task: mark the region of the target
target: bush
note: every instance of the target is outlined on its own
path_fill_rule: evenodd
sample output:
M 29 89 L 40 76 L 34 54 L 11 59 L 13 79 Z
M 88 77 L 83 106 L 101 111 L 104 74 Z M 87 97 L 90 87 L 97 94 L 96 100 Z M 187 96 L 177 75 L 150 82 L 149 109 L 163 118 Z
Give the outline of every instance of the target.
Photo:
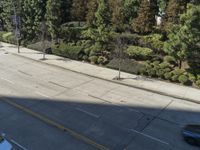
M 146 70 L 146 68 L 144 64 L 141 64 L 135 61 L 128 59 L 126 59 L 122 61 L 121 66 L 121 70 L 125 72 L 136 74 L 138 74 L 142 72 L 144 70 Z M 119 59 L 114 59 L 110 61 L 106 66 L 109 68 L 118 70 L 119 68 Z
M 184 74 L 185 72 L 185 70 L 179 69 L 175 69 L 174 71 L 173 69 L 173 74 L 176 75 L 178 75 L 179 76 Z
M 173 73 L 171 72 L 166 72 L 164 75 L 165 79 L 167 80 L 171 80 L 173 75 Z
M 16 41 L 16 39 L 12 32 L 0 32 L 1 34 L 0 35 L 0 39 L 1 41 L 13 44 L 14 44 L 18 43 Z
M 105 64 L 109 61 L 108 60 L 106 57 L 102 56 L 100 56 L 97 61 L 98 64 Z
M 200 87 L 200 80 L 197 80 L 195 84 L 199 87 Z
M 90 56 L 89 59 L 91 63 L 96 64 L 98 59 L 98 56 Z
M 126 51 L 127 54 L 131 57 L 133 57 L 137 59 L 146 59 L 150 57 L 153 53 L 153 51 L 151 49 L 137 46 L 129 46 L 127 50 Z
M 190 73 L 188 73 L 189 80 L 193 83 L 197 82 L 196 81 L 196 79 L 195 75 L 194 75 Z
M 177 82 L 179 77 L 178 75 L 173 75 L 171 79 L 173 82 Z
M 174 57 L 170 56 L 165 56 L 164 58 L 164 62 L 166 62 L 172 64 L 176 64 L 176 61 Z
M 85 61 L 89 61 L 88 60 L 89 57 L 86 55 L 84 55 L 82 59 Z
M 74 44 L 70 45 L 72 44 L 60 43 L 62 44 L 52 46 L 52 50 L 53 54 L 54 54 L 65 57 L 77 60 L 82 58 L 84 54 L 82 46 L 71 46 Z
M 41 40 L 40 42 L 32 43 L 34 44 L 30 44 L 26 47 L 28 48 L 39 51 L 43 51 L 43 44 Z M 45 41 L 45 45 L 44 49 L 45 47 L 45 52 L 48 54 L 52 54 L 51 46 L 51 42 L 47 41 Z
M 159 69 L 158 71 L 157 69 L 156 75 L 161 78 L 165 78 L 164 77 L 165 72 L 164 69 Z
M 162 35 L 160 34 L 152 34 L 150 35 L 144 36 L 140 36 L 139 45 L 145 47 L 147 47 L 154 50 L 156 52 L 163 52 L 164 42 L 162 40 Z
M 178 79 L 179 82 L 183 84 L 185 84 L 189 81 L 187 76 L 185 75 L 180 75 Z
M 200 80 L 200 75 L 197 75 L 197 80 Z
M 150 64 L 154 67 L 158 67 L 160 63 L 160 61 L 154 61 L 154 62 Z
M 148 75 L 151 77 L 156 77 L 157 76 L 156 71 L 153 67 L 152 69 L 147 70 Z
M 8 32 L 2 31 L 0 31 L 0 40 L 3 41 L 3 35 L 7 33 Z
M 164 62 L 159 65 L 161 69 L 170 68 L 170 64 L 165 62 Z

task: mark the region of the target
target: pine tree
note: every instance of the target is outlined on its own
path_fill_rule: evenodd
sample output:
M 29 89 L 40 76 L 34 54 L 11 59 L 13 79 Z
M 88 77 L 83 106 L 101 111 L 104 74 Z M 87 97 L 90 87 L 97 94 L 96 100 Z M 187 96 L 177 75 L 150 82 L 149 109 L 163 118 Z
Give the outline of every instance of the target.
M 57 41 L 59 37 L 59 29 L 62 21 L 61 14 L 61 0 L 49 0 L 47 1 L 46 10 L 46 19 L 49 33 L 50 33 L 52 41 L 54 42 L 58 42 Z
M 44 18 L 43 9 L 44 11 L 44 5 L 41 4 L 43 3 L 42 1 L 28 0 L 24 0 L 23 2 L 22 15 L 23 13 L 22 20 L 22 32 L 24 37 L 22 37 L 28 41 L 31 41 L 39 36 L 38 35 L 38 34 L 40 30 L 40 26 L 42 18 Z
M 171 55 L 176 58 L 177 61 L 178 59 L 179 68 L 183 67 L 182 66 L 182 61 L 186 60 L 187 59 L 192 55 L 190 54 L 198 53 L 199 56 L 200 50 L 200 49 L 197 44 L 198 43 L 200 42 L 200 21 L 199 23 L 200 17 L 200 7 L 198 4 L 197 6 L 193 5 L 189 5 L 187 12 L 180 17 L 180 24 L 175 26 L 171 31 L 168 37 L 170 39 L 165 43 L 165 47 L 164 50 L 170 55 Z
M 97 27 L 104 28 L 104 29 L 110 25 L 111 21 L 111 16 L 109 6 L 107 0 L 99 0 L 98 3 L 98 8 L 96 14 L 95 12 L 96 22 Z
M 138 17 L 134 19 L 133 24 L 132 22 L 132 27 L 134 31 L 142 34 L 151 32 L 153 31 L 153 27 L 154 27 L 156 23 L 155 16 L 157 15 L 158 11 L 157 2 L 154 0 L 142 0 L 141 4 L 140 5 L 138 13 Z
M 137 14 L 140 3 L 140 0 L 124 0 L 123 11 L 124 21 L 125 23 L 129 23 L 133 21 L 133 19 L 137 17 Z
M 118 25 L 123 24 L 124 20 L 123 11 L 123 5 L 124 1 L 122 0 L 109 0 L 109 4 L 112 16 L 110 17 L 112 17 L 111 20 L 113 25 Z
M 80 21 L 78 22 L 85 21 L 86 16 L 87 12 L 87 0 L 73 0 L 71 12 L 71 16 L 74 21 Z
M 168 2 L 165 14 L 163 21 L 163 26 L 164 30 L 168 32 L 173 25 L 175 24 L 179 24 L 180 18 L 179 20 L 181 13 L 182 15 L 185 11 L 186 12 L 187 3 L 191 2 L 189 1 L 191 0 L 169 0 L 169 2 Z
M 13 15 L 13 9 L 12 0 L 1 0 L 1 15 L 0 13 L 1 22 L 3 29 L 3 30 L 10 31 L 12 30 L 11 16 Z
M 61 16 L 62 22 L 61 20 L 62 24 L 63 24 L 67 22 L 71 21 L 71 17 L 72 19 L 71 14 L 72 0 L 62 0 L 61 3 Z
M 88 0 L 87 7 L 87 11 L 88 9 L 86 17 L 87 25 L 90 26 L 94 26 L 95 20 L 95 14 L 97 10 L 98 6 L 98 4 L 97 0 Z

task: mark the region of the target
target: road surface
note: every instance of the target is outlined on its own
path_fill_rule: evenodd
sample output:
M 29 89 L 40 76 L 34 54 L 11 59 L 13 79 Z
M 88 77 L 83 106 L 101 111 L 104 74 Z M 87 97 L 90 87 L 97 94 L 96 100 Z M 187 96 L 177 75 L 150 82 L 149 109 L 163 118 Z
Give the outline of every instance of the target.
M 0 122 L 0 131 L 6 133 L 10 139 L 17 141 L 20 145 L 30 150 L 49 150 L 53 149 L 64 150 L 75 150 L 79 149 L 83 150 L 98 149 L 123 150 L 180 150 L 196 150 L 200 148 L 191 146 L 184 142 L 180 134 L 182 126 L 189 123 L 200 123 L 200 105 L 137 89 L 120 85 L 94 78 L 86 76 L 31 60 L 0 51 Z M 11 105 L 16 103 L 18 107 Z M 62 127 L 66 127 L 64 132 Z M 53 126 L 54 123 L 59 126 Z

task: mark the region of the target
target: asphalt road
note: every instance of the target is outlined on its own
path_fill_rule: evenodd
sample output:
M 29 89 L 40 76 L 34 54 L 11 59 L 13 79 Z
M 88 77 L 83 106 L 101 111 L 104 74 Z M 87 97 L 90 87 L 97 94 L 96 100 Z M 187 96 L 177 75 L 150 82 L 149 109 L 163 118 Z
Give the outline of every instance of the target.
M 106 148 L 112 150 L 196 150 L 200 148 L 191 146 L 184 142 L 180 134 L 182 126 L 189 123 L 200 123 L 200 105 L 136 89 L 108 82 L 82 75 L 58 68 L 9 54 L 5 54 L 4 51 L 0 51 L 0 93 L 1 97 L 0 106 L 0 131 L 6 133 L 10 139 L 14 140 L 24 147 L 30 150 L 49 150 L 53 149 L 64 150 L 71 150 L 76 149 L 85 150 Z M 52 124 L 25 111 L 14 107 L 4 101 L 5 98 L 14 103 L 18 104 L 44 118 L 54 122 L 59 125 L 68 129 L 64 132 L 58 127 L 52 126 Z M 69 133 L 71 131 L 76 134 Z

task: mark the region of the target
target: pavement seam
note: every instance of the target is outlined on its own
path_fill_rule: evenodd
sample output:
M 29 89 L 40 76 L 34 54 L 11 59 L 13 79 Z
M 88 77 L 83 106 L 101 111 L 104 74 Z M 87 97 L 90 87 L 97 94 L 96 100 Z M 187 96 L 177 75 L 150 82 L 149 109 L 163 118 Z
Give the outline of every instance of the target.
M 100 150 L 110 150 L 110 149 L 106 147 L 83 135 L 66 127 L 65 127 L 62 125 L 39 114 L 21 105 L 14 102 L 7 98 L 3 97 L 1 97 L 3 101 L 10 105 L 32 116 L 37 119 L 42 121 L 47 124 L 57 128 L 65 132 L 70 134 L 73 137 L 90 145 Z
M 100 77 L 96 76 L 81 72 L 77 71 L 71 69 L 56 65 L 57 64 L 50 64 L 50 63 L 39 60 L 37 60 L 33 58 L 31 58 L 27 56 L 25 56 L 11 52 L 11 54 L 27 59 L 32 60 L 36 62 L 39 62 L 49 66 L 54 66 L 52 67 L 63 69 L 61 70 L 66 70 L 76 73 L 84 75 L 90 77 L 106 81 L 113 83 L 118 84 L 129 87 L 138 89 L 150 92 L 161 95 L 170 97 L 175 98 L 181 100 L 183 100 L 191 102 L 198 104 L 200 104 L 200 101 L 194 100 L 192 99 L 179 96 L 176 96 L 162 92 L 153 90 L 138 86 L 134 85 L 126 84 L 128 83 L 123 83 L 119 81 L 108 79 L 107 79 Z

